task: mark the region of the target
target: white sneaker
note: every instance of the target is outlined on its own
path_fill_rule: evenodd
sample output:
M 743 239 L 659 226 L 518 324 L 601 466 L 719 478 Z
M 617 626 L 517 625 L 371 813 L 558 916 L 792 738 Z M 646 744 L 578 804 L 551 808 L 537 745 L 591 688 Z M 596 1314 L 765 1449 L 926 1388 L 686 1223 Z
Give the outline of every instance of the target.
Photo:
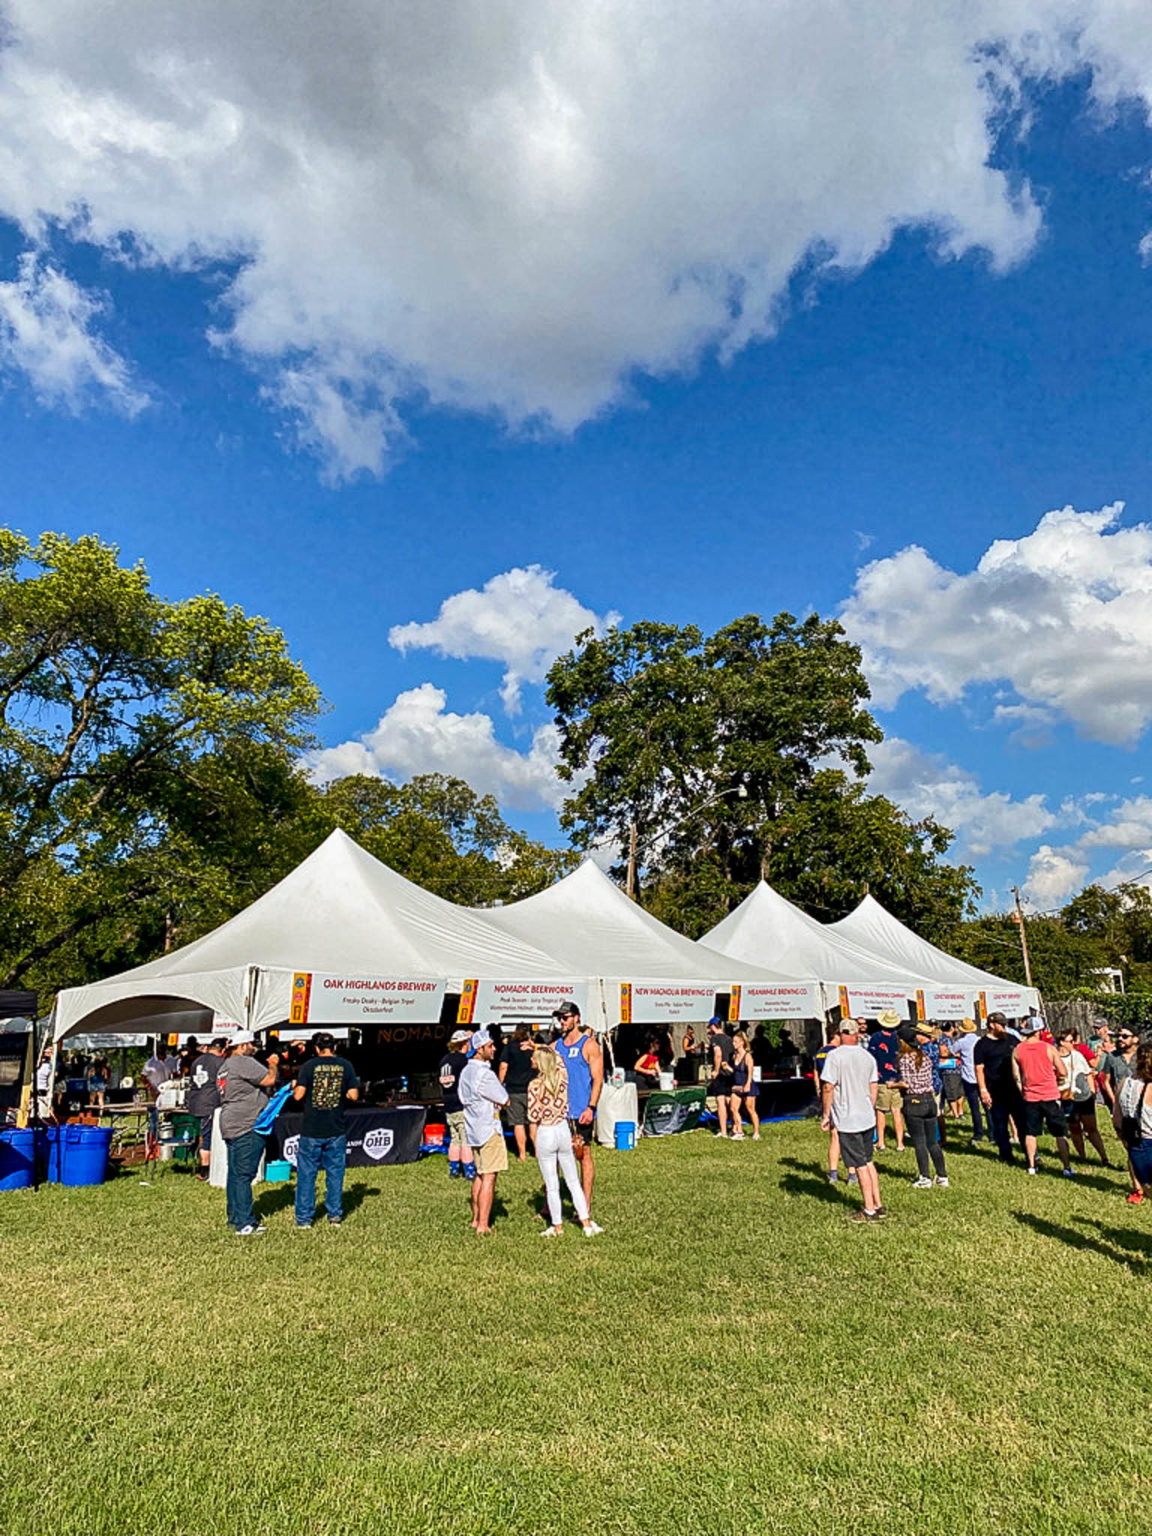
M 549 1226 L 538 1234 L 541 1238 L 559 1238 L 562 1234 L 561 1229 Z
M 915 1180 L 912 1186 L 915 1189 L 929 1189 L 933 1187 L 933 1180 L 927 1177 L 921 1176 Z
M 938 1176 L 935 1180 L 936 1187 L 946 1188 L 950 1188 L 950 1180 L 945 1176 Z
M 594 1237 L 598 1235 L 602 1235 L 604 1229 L 593 1221 L 590 1221 L 589 1224 L 583 1231 L 585 1237 Z
M 236 1230 L 236 1236 L 246 1237 L 265 1233 L 266 1229 L 263 1224 L 250 1225 Z

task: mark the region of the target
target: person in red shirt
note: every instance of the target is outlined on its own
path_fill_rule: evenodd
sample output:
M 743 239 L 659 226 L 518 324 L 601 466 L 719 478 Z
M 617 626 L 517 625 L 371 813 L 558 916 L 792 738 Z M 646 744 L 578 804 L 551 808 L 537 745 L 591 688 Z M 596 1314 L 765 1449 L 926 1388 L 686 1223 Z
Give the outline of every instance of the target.
M 1045 1126 L 1055 1138 L 1064 1178 L 1074 1178 L 1070 1164 L 1067 1119 L 1060 1098 L 1061 1088 L 1068 1082 L 1068 1071 L 1055 1045 L 1040 1038 L 1044 1025 L 1037 1015 L 1023 1021 L 1022 1027 L 1029 1032 L 1013 1052 L 1013 1073 L 1024 1100 L 1025 1118 L 1025 1143 L 1029 1175 L 1038 1173 L 1036 1159 L 1039 1134 Z

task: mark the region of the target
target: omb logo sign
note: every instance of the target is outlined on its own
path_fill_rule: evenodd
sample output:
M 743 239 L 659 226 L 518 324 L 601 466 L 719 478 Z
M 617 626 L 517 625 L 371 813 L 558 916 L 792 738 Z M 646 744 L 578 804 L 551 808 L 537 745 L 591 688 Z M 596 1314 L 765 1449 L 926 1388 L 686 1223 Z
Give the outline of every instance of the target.
M 283 1143 L 282 1152 L 282 1157 L 295 1167 L 297 1163 L 297 1156 L 299 1135 L 290 1137 Z
M 366 1155 L 377 1162 L 387 1156 L 394 1144 L 394 1130 L 385 1128 L 373 1128 L 365 1133 L 363 1141 L 363 1150 Z

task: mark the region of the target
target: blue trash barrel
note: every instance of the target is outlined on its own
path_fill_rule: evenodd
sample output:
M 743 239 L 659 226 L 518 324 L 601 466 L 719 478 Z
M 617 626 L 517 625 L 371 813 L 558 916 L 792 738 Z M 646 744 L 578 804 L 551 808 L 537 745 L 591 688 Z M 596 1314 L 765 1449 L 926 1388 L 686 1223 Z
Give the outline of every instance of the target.
M 632 1121 L 615 1121 L 615 1149 L 620 1150 L 631 1150 L 635 1149 L 636 1131 L 636 1123 Z
M 67 1125 L 60 1128 L 59 1141 L 60 1182 L 66 1186 L 84 1186 L 104 1183 L 113 1131 L 111 1127 Z
M 63 1127 L 55 1125 L 44 1126 L 43 1133 L 46 1141 L 47 1153 L 47 1169 L 46 1174 L 47 1182 L 58 1184 L 61 1180 L 61 1138 Z
M 31 1187 L 33 1182 L 33 1161 L 37 1138 L 33 1129 L 7 1128 L 0 1132 L 0 1191 L 15 1190 Z

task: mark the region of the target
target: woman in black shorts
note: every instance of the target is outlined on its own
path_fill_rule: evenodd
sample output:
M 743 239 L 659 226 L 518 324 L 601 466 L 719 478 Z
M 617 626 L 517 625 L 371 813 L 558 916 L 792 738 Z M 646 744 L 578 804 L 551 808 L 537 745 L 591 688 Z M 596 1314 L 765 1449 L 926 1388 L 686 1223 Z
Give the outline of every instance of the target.
M 747 1035 L 742 1030 L 733 1036 L 733 1071 L 732 1086 L 729 1097 L 733 1129 L 733 1139 L 744 1139 L 742 1109 L 746 1108 L 753 1127 L 753 1140 L 760 1140 L 760 1125 L 756 1103 L 758 1089 L 753 1080 L 753 1060 Z

